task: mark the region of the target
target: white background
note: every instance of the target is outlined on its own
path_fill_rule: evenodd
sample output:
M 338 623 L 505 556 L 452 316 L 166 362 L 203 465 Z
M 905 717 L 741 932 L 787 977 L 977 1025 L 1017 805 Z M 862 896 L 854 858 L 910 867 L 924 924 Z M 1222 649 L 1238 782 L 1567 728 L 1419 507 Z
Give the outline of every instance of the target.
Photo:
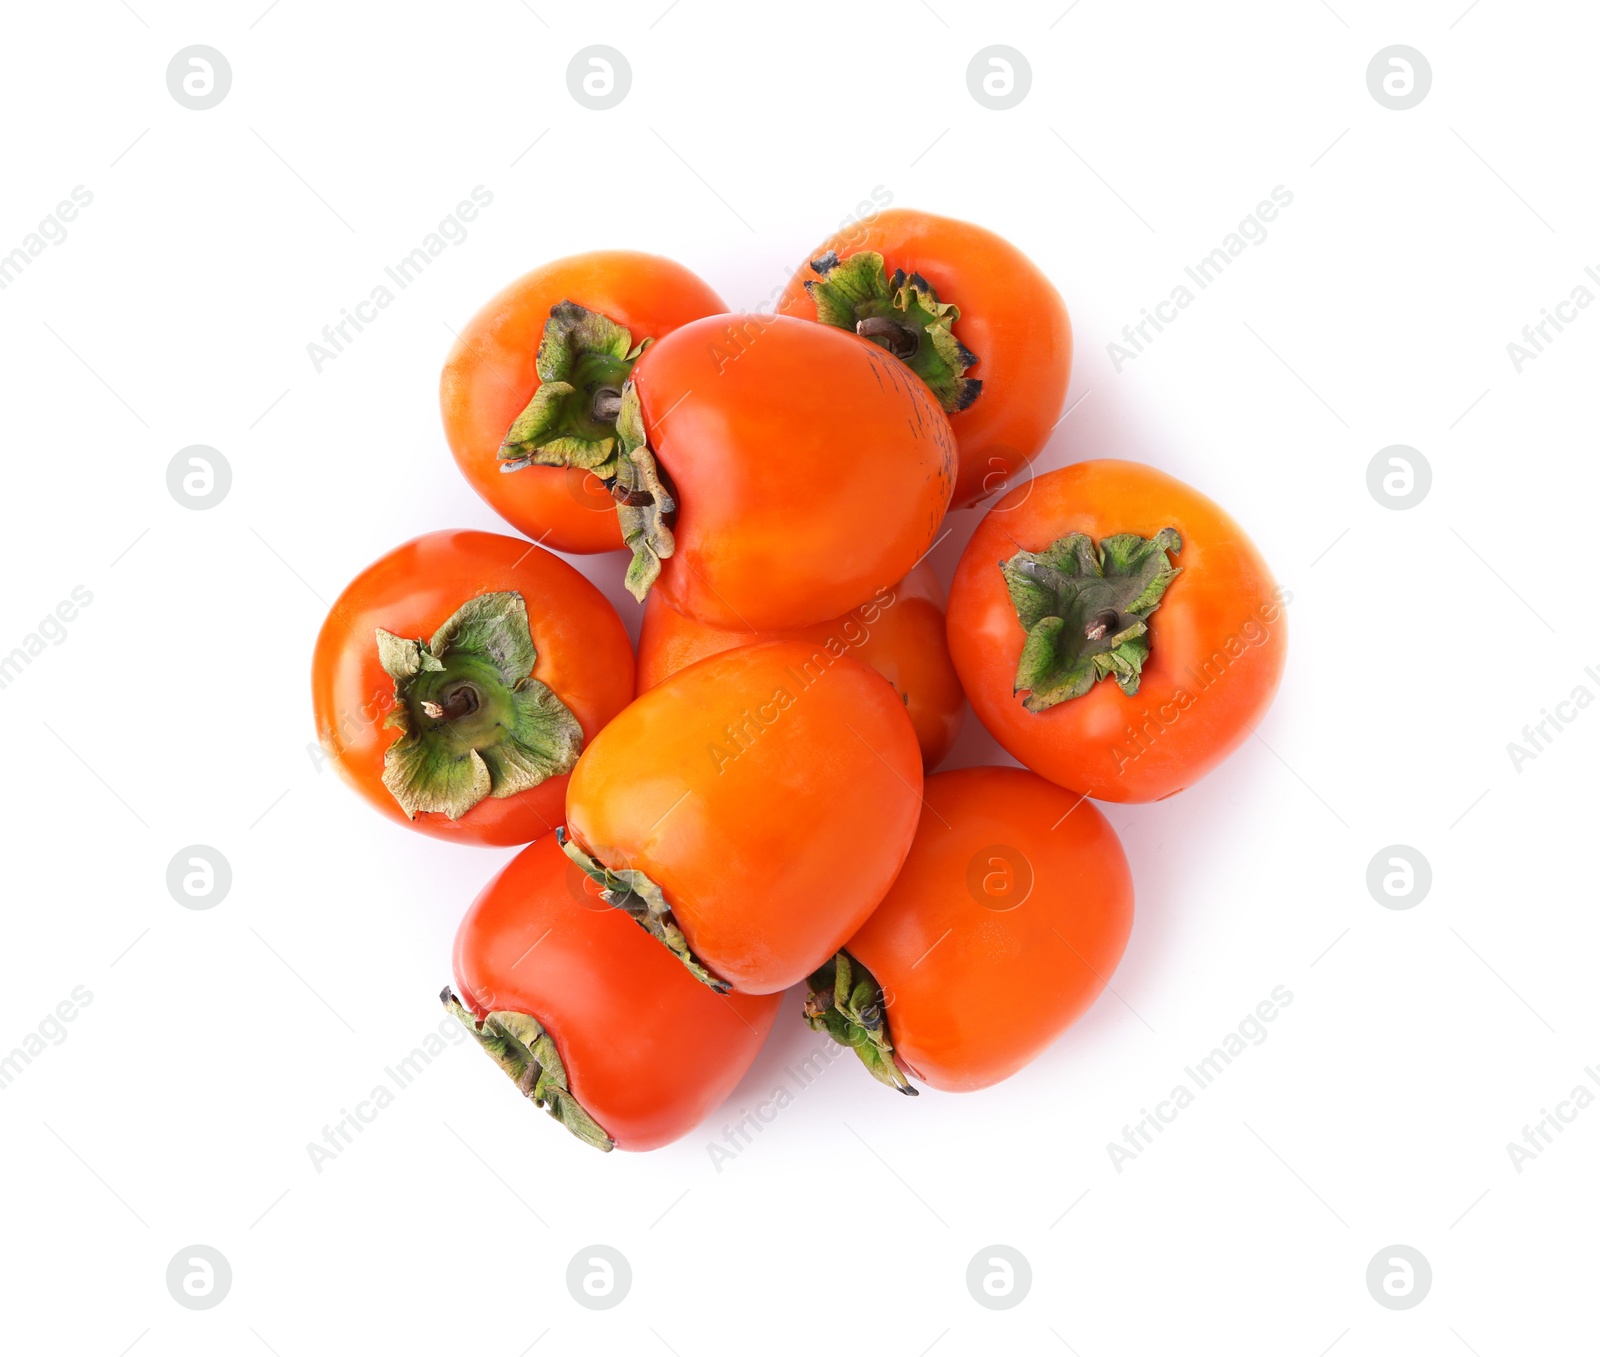
M 1600 25 L 1590 6 L 1458 0 L 995 4 L 862 0 L 845 6 L 487 0 L 455 5 L 85 3 L 7 7 L 0 75 L 6 146 L 0 252 L 16 246 L 80 183 L 94 202 L 0 294 L 5 490 L 0 653 L 81 584 L 94 601 L 1 695 L 7 876 L 0 964 L 0 1053 L 82 985 L 94 1000 L 0 1095 L 6 1229 L 0 1235 L 0 1327 L 7 1349 L 80 1354 L 710 1352 L 1044 1353 L 1515 1354 L 1574 1350 L 1590 1322 L 1600 1110 L 1586 1110 L 1519 1174 L 1506 1150 L 1596 1063 L 1593 708 L 1517 772 L 1505 746 L 1600 664 L 1592 598 L 1596 309 L 1517 374 L 1505 346 L 1600 266 L 1593 146 Z M 987 1094 L 896 1099 L 843 1059 L 802 1090 L 787 1069 L 819 1048 L 790 995 L 780 1028 L 720 1119 L 657 1154 L 599 1156 L 541 1119 L 476 1052 L 453 1046 L 319 1174 L 306 1150 L 436 1026 L 456 918 L 506 855 L 411 836 L 377 817 L 310 756 L 309 651 L 329 600 L 367 562 L 418 531 L 502 525 L 458 477 L 439 428 L 435 381 L 451 332 L 509 278 L 550 257 L 604 245 L 656 249 L 700 271 L 733 305 L 755 306 L 880 184 L 895 202 L 982 221 L 1030 252 L 1069 300 L 1078 340 L 1072 401 L 1041 466 L 1102 454 L 1144 458 L 1204 488 L 1248 527 L 1292 595 L 1287 682 L 1257 738 L 1203 784 L 1162 805 L 1108 808 L 1134 863 L 1135 933 L 1111 994 L 1032 1068 Z M 495 195 L 470 232 L 318 375 L 305 348 L 480 183 Z M 1258 244 L 1119 375 L 1105 348 L 1281 183 L 1295 198 Z M 1149 1149 L 1117 1171 L 1106 1149 L 1279 984 L 1294 1003 Z M 621 1249 L 634 1271 L 625 1302 L 595 1314 L 567 1294 L 567 1260 L 594 1242 Z M 588 111 L 567 93 L 566 63 L 591 42 L 626 53 L 634 85 L 615 110 Z M 981 1309 L 963 1282 L 974 1253 L 1003 1242 L 1028 1257 L 1033 1291 L 1009 1312 Z M 1425 52 L 1435 79 L 1420 107 L 1389 112 L 1366 89 L 1368 60 L 1393 42 Z M 164 885 L 168 860 L 195 842 L 226 855 L 234 886 L 214 910 L 179 909 Z M 1422 1250 L 1435 1279 L 1421 1306 L 1393 1313 L 1367 1294 L 1368 1260 L 1396 1242 Z M 195 1242 L 221 1250 L 234 1272 L 224 1303 L 196 1314 L 168 1296 L 167 1261 Z M 1369 860 L 1395 842 L 1426 855 L 1434 886 L 1416 909 L 1380 909 L 1364 885 Z M 1417 447 L 1434 469 L 1427 500 L 1397 513 L 1368 494 L 1366 465 L 1389 443 Z M 168 95 L 167 62 L 193 42 L 221 49 L 234 73 L 226 100 L 196 113 Z M 995 113 L 967 93 L 967 62 L 994 42 L 1025 53 L 1034 84 L 1020 106 Z M 166 465 L 193 442 L 220 449 L 234 473 L 227 499 L 198 513 L 168 495 Z M 784 1086 L 794 1097 L 719 1173 L 707 1146 Z M 972 719 L 949 767 L 996 756 Z M 976 516 L 961 513 L 936 559 L 946 579 Z

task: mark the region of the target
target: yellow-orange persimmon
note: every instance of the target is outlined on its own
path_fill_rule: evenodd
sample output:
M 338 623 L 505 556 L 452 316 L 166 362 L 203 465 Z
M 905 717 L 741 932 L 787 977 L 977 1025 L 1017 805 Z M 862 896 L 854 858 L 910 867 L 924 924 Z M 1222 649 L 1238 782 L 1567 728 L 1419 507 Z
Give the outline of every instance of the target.
M 816 968 L 864 921 L 891 885 L 915 832 L 924 773 L 916 737 L 900 697 L 883 677 L 856 660 L 806 642 L 776 640 L 726 652 L 686 668 L 634 700 L 591 742 L 569 777 L 566 808 L 569 852 L 606 887 L 610 897 L 708 983 L 757 995 L 783 990 Z

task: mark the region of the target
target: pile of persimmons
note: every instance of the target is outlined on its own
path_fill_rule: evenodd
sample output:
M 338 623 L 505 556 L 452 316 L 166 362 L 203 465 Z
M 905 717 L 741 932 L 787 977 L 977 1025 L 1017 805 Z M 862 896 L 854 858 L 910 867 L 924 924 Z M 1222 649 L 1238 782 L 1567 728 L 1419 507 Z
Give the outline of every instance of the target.
M 461 844 L 526 845 L 467 909 L 443 1001 L 527 1097 L 597 1148 L 650 1149 L 685 1135 L 731 1092 L 778 1018 L 783 991 L 804 982 L 803 1016 L 892 1089 L 980 1090 L 1021 1070 L 1091 1004 L 1120 960 L 1133 922 L 1132 876 L 1117 836 L 1089 798 L 1129 803 L 1168 797 L 1204 775 L 1243 740 L 1271 703 L 1285 660 L 1284 599 L 1251 541 L 1221 509 L 1184 483 L 1131 460 L 1085 460 L 1039 476 L 1029 469 L 1065 410 L 1073 337 L 1058 291 L 1018 249 L 986 229 L 914 211 L 889 209 L 826 240 L 769 313 L 732 314 L 706 283 L 669 259 L 602 251 L 537 267 L 491 299 L 463 329 L 441 376 L 444 427 L 461 472 L 521 536 L 446 530 L 408 541 L 360 573 L 335 603 L 315 647 L 313 689 L 319 737 L 349 784 L 399 824 Z M 557 553 L 617 552 L 627 589 L 643 606 L 637 654 L 612 603 Z M 952 748 L 967 706 L 1021 765 L 933 771 Z M 949 510 L 988 502 L 945 595 L 928 561 Z

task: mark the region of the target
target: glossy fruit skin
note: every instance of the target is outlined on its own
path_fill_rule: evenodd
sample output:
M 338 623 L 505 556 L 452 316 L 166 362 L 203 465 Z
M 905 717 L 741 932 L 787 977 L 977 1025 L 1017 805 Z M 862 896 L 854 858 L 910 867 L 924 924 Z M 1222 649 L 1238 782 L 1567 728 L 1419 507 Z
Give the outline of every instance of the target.
M 549 778 L 531 790 L 503 799 L 485 798 L 456 821 L 428 812 L 410 821 L 382 780 L 384 753 L 398 734 L 383 723 L 393 705 L 395 682 L 379 663 L 375 633 L 380 627 L 404 638 L 428 638 L 465 601 L 482 593 L 513 590 L 523 595 L 537 658 L 532 676 L 549 686 L 579 720 L 586 746 L 633 695 L 634 657 L 625 628 L 605 597 L 565 561 L 521 539 L 475 531 L 443 531 L 423 535 L 389 552 L 360 573 L 338 597 L 318 636 L 313 659 L 312 694 L 316 725 L 324 750 L 345 781 L 387 817 L 425 834 L 462 843 L 502 846 L 531 842 L 561 824 L 568 775 Z
M 660 337 L 691 320 L 727 310 L 721 298 L 695 274 L 669 259 L 635 251 L 601 250 L 564 258 L 538 267 L 502 289 L 469 320 L 450 350 L 440 379 L 440 402 L 446 436 L 460 469 L 480 496 L 517 530 L 557 551 L 594 554 L 623 547 L 612 497 L 591 473 L 576 469 L 533 466 L 503 474 L 496 454 L 510 427 L 540 385 L 534 362 L 551 308 L 566 299 L 603 314 L 629 330 L 636 343 L 647 337 Z
M 953 580 L 946 620 L 951 654 L 975 713 L 1004 748 L 1027 767 L 1064 787 L 1107 801 L 1140 802 L 1165 798 L 1198 780 L 1240 744 L 1265 714 L 1278 687 L 1286 657 L 1286 600 L 1254 544 L 1225 512 L 1195 489 L 1151 467 L 1117 459 L 1078 463 L 1044 475 L 1005 495 L 985 517 L 967 546 Z M 1150 651 L 1136 696 L 1125 696 L 1111 680 L 1036 715 L 1026 710 L 1012 688 L 1025 636 L 997 564 L 1020 550 L 1036 551 L 1070 532 L 1085 532 L 1096 540 L 1124 531 L 1148 537 L 1171 525 L 1183 541 L 1173 560 L 1182 570 L 1149 620 Z
M 971 406 L 948 416 L 960 449 L 960 470 L 952 498 L 953 507 L 966 507 L 991 495 L 1041 451 L 1062 413 L 1072 365 L 1073 339 L 1067 308 L 1052 283 L 1021 251 L 997 234 L 974 224 L 911 209 L 893 208 L 842 228 L 808 255 L 808 261 L 835 249 L 842 258 L 867 249 L 883 255 L 887 272 L 921 273 L 941 299 L 961 308 L 953 333 L 980 358 L 967 374 L 983 381 L 985 387 Z M 817 276 L 806 264 L 791 279 L 779 303 L 780 312 L 814 320 L 817 311 L 804 286 Z
M 766 994 L 794 985 L 828 958 L 871 912 L 891 884 L 915 832 L 924 773 L 915 733 L 899 696 L 879 673 L 806 642 L 776 641 L 725 652 L 683 670 L 636 699 L 588 746 L 569 778 L 566 825 L 577 844 L 612 870 L 641 870 L 661 888 L 690 949 L 711 972 L 745 993 Z
M 948 422 L 924 384 L 878 346 L 847 332 L 780 316 L 730 315 L 689 323 L 646 351 L 633 370 L 650 446 L 676 493 L 675 554 L 665 560 L 655 587 L 678 612 L 724 629 L 757 630 L 800 627 L 839 616 L 905 576 L 933 544 L 949 502 L 957 455 Z
M 1020 768 L 976 767 L 932 775 L 925 786 L 926 808 L 902 872 L 879 908 L 845 946 L 850 955 L 866 967 L 884 990 L 888 1029 L 896 1054 L 919 1079 L 938 1090 L 971 1091 L 1002 1081 L 1034 1059 L 1092 1004 L 1119 962 L 1131 933 L 1134 896 L 1127 859 L 1113 829 L 1094 805 Z
M 715 654 L 767 640 L 794 639 L 830 645 L 836 653 L 852 655 L 884 676 L 902 697 L 919 741 L 925 770 L 931 771 L 950 752 L 966 716 L 966 700 L 946 647 L 943 590 L 931 565 L 924 561 L 903 580 L 843 616 L 792 631 L 753 633 L 723 630 L 683 617 L 654 593 L 647 599 L 639 638 L 637 688 L 641 694 L 690 664 Z
M 651 1150 L 686 1135 L 725 1100 L 756 1057 L 780 1008 L 780 996 L 719 995 L 690 976 L 677 960 L 624 914 L 600 900 L 595 884 L 567 859 L 552 833 L 526 847 L 483 889 L 462 920 L 455 940 L 453 970 L 463 1004 L 481 1021 L 490 1010 L 533 1015 L 554 1039 L 575 1098 L 623 1150 Z

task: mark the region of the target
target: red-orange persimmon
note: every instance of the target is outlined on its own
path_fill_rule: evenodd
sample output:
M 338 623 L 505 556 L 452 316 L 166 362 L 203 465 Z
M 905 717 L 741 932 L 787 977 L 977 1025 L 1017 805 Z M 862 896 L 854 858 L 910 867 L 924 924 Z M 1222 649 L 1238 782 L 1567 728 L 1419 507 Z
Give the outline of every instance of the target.
M 337 599 L 318 637 L 313 658 L 312 690 L 315 721 L 323 748 L 343 778 L 384 815 L 427 834 L 466 843 L 508 845 L 528 842 L 561 824 L 568 773 L 583 748 L 632 697 L 634 656 L 622 622 L 604 596 L 564 560 L 523 540 L 479 531 L 442 531 L 421 536 L 389 552 L 355 578 Z
M 485 888 L 467 912 L 456 935 L 453 969 L 461 1003 L 446 989 L 441 998 L 521 1090 L 585 1141 L 602 1149 L 649 1150 L 688 1133 L 726 1098 L 755 1058 L 775 1018 L 780 996 L 719 995 L 698 982 L 624 914 L 601 899 L 593 882 L 566 857 L 552 834 L 523 849 Z
M 1266 713 L 1278 686 L 1286 658 L 1285 597 L 1249 537 L 1221 508 L 1193 488 L 1151 467 L 1121 460 L 1096 460 L 1053 471 L 1005 495 L 984 519 L 967 545 L 953 581 L 946 619 L 951 653 L 972 707 L 1000 744 L 1020 762 L 1060 785 L 1108 801 L 1137 802 L 1164 798 L 1195 782 L 1240 744 Z

